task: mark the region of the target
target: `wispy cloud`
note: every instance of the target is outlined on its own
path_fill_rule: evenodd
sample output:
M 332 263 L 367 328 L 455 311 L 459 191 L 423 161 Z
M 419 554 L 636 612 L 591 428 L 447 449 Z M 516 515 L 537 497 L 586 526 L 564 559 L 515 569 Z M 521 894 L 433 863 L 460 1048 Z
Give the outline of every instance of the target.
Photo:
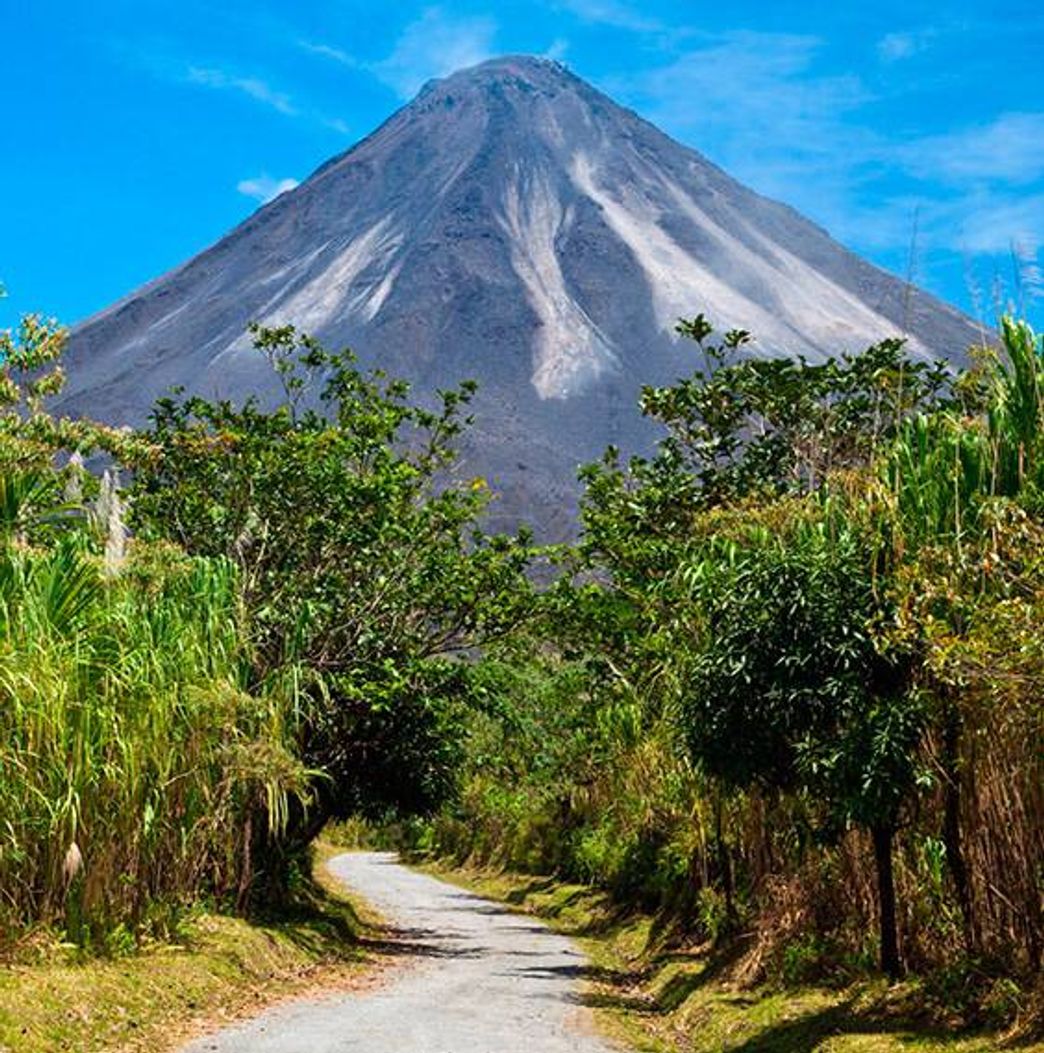
M 1035 245 L 1044 238 L 1044 113 L 1002 113 L 989 122 L 893 145 L 886 155 L 892 169 L 912 177 L 921 185 L 919 204 L 923 211 L 926 241 L 931 245 L 977 254 L 1008 255 L 1014 245 Z
M 655 67 L 624 80 L 622 86 L 645 96 L 658 118 L 675 126 L 733 128 L 745 139 L 758 140 L 767 126 L 776 129 L 773 140 L 785 135 L 798 150 L 818 143 L 842 115 L 865 102 L 870 94 L 854 76 L 819 76 L 812 66 L 824 42 L 815 36 L 736 31 L 705 38 L 700 44 L 677 55 L 669 64 Z M 792 136 L 796 131 L 804 134 L 799 139 Z
M 303 40 L 299 40 L 298 45 L 301 49 L 309 53 L 326 58 L 350 68 L 360 68 L 361 64 L 352 55 L 340 48 L 326 43 Z
M 219 68 L 190 66 L 186 75 L 187 82 L 215 89 L 234 91 L 245 95 L 285 115 L 294 116 L 299 114 L 289 95 L 272 89 L 267 82 L 258 78 L 239 76 Z
M 1044 234 L 1044 194 L 1014 195 L 1001 191 L 978 190 L 961 193 L 936 194 L 931 192 L 916 194 L 900 194 L 865 205 L 851 204 L 847 221 L 842 228 L 843 238 L 865 250 L 885 250 L 905 256 L 916 228 L 917 250 L 929 254 L 940 252 L 969 257 L 1010 257 L 1013 245 L 1034 245 Z
M 556 6 L 567 11 L 586 23 L 605 25 L 634 32 L 661 32 L 664 27 L 662 22 L 643 13 L 635 7 L 620 0 L 559 0 Z
M 876 46 L 877 54 L 881 62 L 892 63 L 908 59 L 928 49 L 938 33 L 937 29 L 930 27 L 922 29 L 890 32 L 879 39 Z
M 1044 112 L 1005 113 L 984 124 L 955 129 L 945 134 L 906 139 L 872 130 L 862 111 L 878 97 L 859 77 L 821 72 L 825 42 L 814 36 L 743 31 L 706 36 L 659 67 L 604 83 L 665 129 L 700 148 L 737 178 L 817 219 L 843 241 L 860 248 L 901 252 L 909 245 L 914 213 L 919 214 L 919 236 L 923 249 L 992 254 L 1008 253 L 1013 240 L 1044 239 Z
M 899 155 L 914 174 L 922 178 L 942 179 L 952 184 L 987 183 L 1005 183 L 1013 185 L 1026 185 L 1044 179 L 1044 112 L 1009 112 L 1000 115 L 990 122 L 938 136 L 927 137 L 900 148 Z
M 345 120 L 335 117 L 323 117 L 320 122 L 326 127 L 339 134 L 347 136 L 351 134 L 351 127 Z
M 238 192 L 263 203 L 267 203 L 282 194 L 295 188 L 299 185 L 298 180 L 292 178 L 276 179 L 265 173 L 255 177 L 242 180 L 236 185 Z
M 680 52 L 668 63 L 628 77 L 611 79 L 606 86 L 637 104 L 650 119 L 690 142 L 701 144 L 729 171 L 756 184 L 766 192 L 775 193 L 790 188 L 798 171 L 804 175 L 818 164 L 832 163 L 858 145 L 860 156 L 867 151 L 866 134 L 850 117 L 873 96 L 855 75 L 818 74 L 815 66 L 824 41 L 809 35 L 737 31 L 704 37 L 699 44 Z
M 567 39 L 560 37 L 554 40 L 543 53 L 544 57 L 549 59 L 556 60 L 564 59 L 568 53 L 570 45 Z
M 402 98 L 410 98 L 427 81 L 479 63 L 492 56 L 498 24 L 490 17 L 458 17 L 448 14 L 442 7 L 430 7 L 405 28 L 388 57 L 367 67 Z
M 1008 254 L 1014 245 L 1035 244 L 1044 234 L 1044 193 L 1025 195 L 1009 195 L 1002 193 L 983 193 L 968 195 L 949 202 L 941 208 L 937 226 L 950 234 L 947 242 L 965 247 L 969 252 L 991 254 Z
M 190 66 L 182 79 L 191 84 L 219 90 L 237 92 L 286 116 L 303 119 L 346 136 L 351 134 L 350 126 L 342 119 L 308 106 L 301 107 L 288 94 L 273 89 L 267 81 L 257 77 L 241 76 L 219 67 Z

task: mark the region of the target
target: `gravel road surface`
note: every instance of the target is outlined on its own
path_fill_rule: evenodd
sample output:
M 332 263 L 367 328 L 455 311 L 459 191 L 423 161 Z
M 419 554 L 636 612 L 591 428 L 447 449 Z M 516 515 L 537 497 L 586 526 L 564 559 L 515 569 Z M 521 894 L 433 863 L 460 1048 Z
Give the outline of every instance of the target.
M 342 881 L 377 908 L 395 927 L 394 936 L 401 953 L 411 955 L 410 962 L 373 991 L 291 1003 L 187 1046 L 184 1053 L 469 1053 L 611 1053 L 613 1047 L 594 1034 L 589 1011 L 581 1006 L 579 987 L 585 961 L 568 940 L 533 920 L 507 911 L 501 906 L 399 865 L 393 855 L 376 852 L 337 856 L 328 867 Z

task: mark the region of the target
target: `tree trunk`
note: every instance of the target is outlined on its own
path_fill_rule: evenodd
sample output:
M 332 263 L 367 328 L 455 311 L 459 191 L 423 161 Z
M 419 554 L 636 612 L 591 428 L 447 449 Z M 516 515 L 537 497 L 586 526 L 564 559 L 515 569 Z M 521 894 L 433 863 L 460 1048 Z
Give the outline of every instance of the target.
M 975 923 L 970 880 L 963 849 L 960 819 L 962 789 L 959 753 L 960 749 L 961 723 L 959 711 L 952 700 L 947 698 L 944 717 L 942 761 L 945 780 L 944 795 L 943 840 L 948 868 L 950 872 L 962 918 L 966 950 L 974 954 L 979 942 Z
M 890 980 L 899 980 L 903 972 L 898 943 L 895 890 L 893 864 L 894 825 L 890 823 L 876 824 L 871 829 L 874 849 L 877 878 L 879 906 L 880 968 Z
M 735 902 L 735 895 L 733 873 L 730 854 L 724 835 L 723 806 L 722 794 L 719 790 L 716 800 L 716 848 L 718 869 L 725 901 L 726 921 L 728 930 L 732 931 L 736 928 L 738 923 Z
M 290 878 L 295 863 L 300 864 L 305 860 L 307 850 L 329 820 L 333 810 L 327 796 L 320 787 L 316 792 L 311 806 L 306 810 L 295 797 L 290 800 L 286 827 L 279 836 L 273 837 L 269 832 L 270 827 L 268 821 L 255 821 L 252 855 L 255 862 L 252 885 L 249 891 L 250 907 L 262 911 L 280 911 L 289 905 L 291 894 Z

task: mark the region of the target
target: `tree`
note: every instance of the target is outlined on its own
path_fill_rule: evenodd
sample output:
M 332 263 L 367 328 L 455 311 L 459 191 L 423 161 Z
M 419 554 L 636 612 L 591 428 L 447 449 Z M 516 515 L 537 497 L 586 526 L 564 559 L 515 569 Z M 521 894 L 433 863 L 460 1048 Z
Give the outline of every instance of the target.
M 614 666 L 633 683 L 651 684 L 650 699 L 667 686 L 678 695 L 689 755 L 726 788 L 759 786 L 774 791 L 814 791 L 830 803 L 830 823 L 858 822 L 873 831 L 880 887 L 882 966 L 890 975 L 899 973 L 891 857 L 899 810 L 914 788 L 921 718 L 908 690 L 909 656 L 886 656 L 873 629 L 886 614 L 884 594 L 873 587 L 878 542 L 844 517 L 846 491 L 872 485 L 871 467 L 920 414 L 949 404 L 957 396 L 945 364 L 910 362 L 897 339 L 814 365 L 802 359 L 738 359 L 752 340 L 744 330 L 729 331 L 719 343 L 704 316 L 679 323 L 678 332 L 698 344 L 706 367 L 668 388 L 644 389 L 641 410 L 668 429 L 654 457 L 621 464 L 615 449 L 585 471 L 583 550 L 588 568 L 609 574 L 613 592 L 627 610 L 628 637 Z M 730 895 L 731 871 L 719 831 L 720 875 Z
M 903 659 L 886 657 L 877 646 L 871 627 L 883 616 L 870 579 L 871 560 L 856 536 L 834 522 L 799 519 L 797 527 L 783 535 L 754 529 L 744 538 L 716 542 L 703 561 L 680 572 L 692 583 L 704 615 L 703 632 L 681 703 L 684 736 L 692 759 L 731 788 L 758 786 L 771 791 L 809 791 L 825 802 L 831 824 L 861 824 L 872 833 L 879 892 L 879 926 L 882 970 L 892 978 L 901 975 L 891 851 L 901 809 L 918 782 L 916 756 L 923 722 L 907 688 L 910 672 Z
M 30 471 L 50 466 L 55 454 L 101 450 L 118 459 L 142 455 L 140 444 L 128 429 L 114 428 L 88 420 L 56 417 L 45 409 L 47 400 L 61 392 L 66 380 L 60 361 L 68 334 L 58 324 L 35 315 L 26 315 L 16 332 L 0 329 L 0 470 L 10 472 Z
M 644 388 L 641 400 L 642 413 L 662 423 L 668 432 L 659 454 L 676 462 L 694 479 L 702 507 L 748 496 L 815 491 L 835 472 L 867 466 L 907 418 L 945 402 L 953 378 L 945 361 L 913 361 L 906 356 L 902 339 L 886 339 L 857 354 L 845 352 L 814 365 L 799 357 L 732 359 L 752 342 L 749 332 L 730 330 L 718 344 L 708 343 L 715 330 L 701 314 L 693 320 L 680 322 L 676 331 L 697 343 L 707 367 L 667 388 Z
M 453 478 L 454 447 L 474 385 L 440 393 L 438 409 L 428 410 L 409 402 L 406 384 L 357 369 L 349 352 L 330 352 L 290 327 L 254 330 L 255 341 L 283 381 L 286 402 L 275 409 L 175 397 L 158 403 L 148 437 L 151 451 L 136 464 L 132 521 L 144 535 L 172 538 L 192 554 L 225 555 L 239 566 L 256 681 L 291 675 L 299 685 L 302 702 L 299 742 L 302 758 L 315 772 L 312 807 L 291 822 L 287 852 L 306 844 L 328 819 L 363 809 L 431 809 L 452 789 L 458 722 L 453 714 L 469 690 L 467 655 L 482 642 L 507 633 L 526 608 L 528 543 L 524 536 L 487 538 L 475 527 L 489 496 L 483 480 L 458 481 Z
M 610 572 L 615 586 L 654 619 L 668 612 L 673 571 L 721 525 L 707 511 L 735 508 L 779 497 L 817 492 L 836 474 L 864 471 L 920 415 L 954 400 L 953 381 L 944 363 L 913 362 L 904 355 L 902 340 L 886 340 L 858 354 L 847 354 L 814 366 L 801 358 L 739 359 L 754 339 L 744 330 L 732 330 L 715 343 L 713 328 L 703 315 L 678 323 L 677 332 L 696 343 L 705 365 L 670 387 L 643 389 L 641 411 L 667 429 L 654 456 L 622 463 L 617 450 L 610 446 L 600 462 L 586 466 L 580 475 L 586 487 L 581 506 L 584 531 L 580 547 L 586 567 Z M 651 583 L 656 583 L 656 612 L 648 611 Z

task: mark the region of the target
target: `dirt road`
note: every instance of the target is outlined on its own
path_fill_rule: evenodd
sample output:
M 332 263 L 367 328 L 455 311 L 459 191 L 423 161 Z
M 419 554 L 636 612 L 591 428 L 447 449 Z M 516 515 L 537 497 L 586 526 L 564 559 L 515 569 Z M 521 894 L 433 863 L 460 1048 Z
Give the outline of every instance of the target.
M 476 1053 L 607 1053 L 614 1048 L 596 1035 L 578 994 L 585 961 L 570 942 L 532 919 L 510 913 L 501 906 L 399 865 L 394 856 L 378 852 L 337 856 L 328 866 L 338 878 L 377 908 L 396 928 L 395 938 L 412 962 L 372 992 L 292 1003 L 185 1047 L 185 1053 Z

